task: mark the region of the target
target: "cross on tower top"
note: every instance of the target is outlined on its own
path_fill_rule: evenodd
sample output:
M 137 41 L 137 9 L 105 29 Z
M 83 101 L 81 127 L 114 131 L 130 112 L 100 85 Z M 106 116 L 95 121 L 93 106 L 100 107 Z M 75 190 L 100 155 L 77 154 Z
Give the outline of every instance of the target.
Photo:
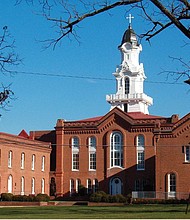
M 126 17 L 126 19 L 129 19 L 129 26 L 131 26 L 132 20 L 134 18 L 130 13 L 129 16 Z

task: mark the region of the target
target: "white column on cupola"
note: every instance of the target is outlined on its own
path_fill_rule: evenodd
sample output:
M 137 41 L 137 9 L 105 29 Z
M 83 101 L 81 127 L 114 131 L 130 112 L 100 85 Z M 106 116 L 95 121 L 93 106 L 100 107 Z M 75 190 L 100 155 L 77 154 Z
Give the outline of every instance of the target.
M 139 63 L 139 55 L 142 50 L 142 46 L 138 42 L 137 37 L 132 27 L 131 23 L 133 16 L 132 18 L 131 13 L 128 18 L 129 20 L 129 25 L 123 36 L 121 44 L 118 48 L 121 53 L 121 63 L 116 69 L 115 73 L 113 73 L 116 79 L 116 94 L 107 95 L 106 98 L 107 102 L 111 104 L 111 109 L 117 107 L 121 109 L 126 112 L 141 112 L 145 114 L 149 114 L 148 107 L 153 104 L 153 99 L 145 94 L 143 91 L 143 84 L 146 77 L 144 73 L 143 63 Z

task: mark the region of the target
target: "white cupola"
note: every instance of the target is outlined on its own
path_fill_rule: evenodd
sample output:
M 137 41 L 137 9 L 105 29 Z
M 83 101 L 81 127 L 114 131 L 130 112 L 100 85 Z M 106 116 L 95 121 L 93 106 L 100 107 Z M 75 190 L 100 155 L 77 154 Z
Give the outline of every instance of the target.
M 121 44 L 118 48 L 121 52 L 121 63 L 116 69 L 115 73 L 113 73 L 116 79 L 116 94 L 107 95 L 106 98 L 107 102 L 111 104 L 111 109 L 117 107 L 121 109 L 126 112 L 141 112 L 145 114 L 149 114 L 148 107 L 153 104 L 153 99 L 145 94 L 143 91 L 143 84 L 146 77 L 144 73 L 143 63 L 139 63 L 139 55 L 142 50 L 142 46 L 138 42 L 137 37 L 131 25 L 131 19 L 130 19 L 129 26 L 125 32 L 123 36 Z M 128 18 L 132 18 L 130 14 L 130 17 Z

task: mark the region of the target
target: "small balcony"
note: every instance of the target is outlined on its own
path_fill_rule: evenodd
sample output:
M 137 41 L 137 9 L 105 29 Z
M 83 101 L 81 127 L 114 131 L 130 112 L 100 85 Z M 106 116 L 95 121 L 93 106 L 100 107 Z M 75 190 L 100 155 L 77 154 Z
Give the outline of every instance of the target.
M 153 99 L 145 94 L 143 93 L 135 93 L 133 94 L 116 94 L 106 95 L 106 101 L 110 103 L 120 102 L 127 101 L 125 102 L 136 101 L 141 101 L 147 103 L 148 105 L 152 105 L 153 103 Z

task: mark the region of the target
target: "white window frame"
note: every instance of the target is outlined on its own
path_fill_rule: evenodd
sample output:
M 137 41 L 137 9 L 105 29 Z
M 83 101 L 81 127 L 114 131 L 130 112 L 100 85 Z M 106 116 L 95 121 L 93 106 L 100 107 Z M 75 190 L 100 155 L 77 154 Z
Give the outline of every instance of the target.
M 45 156 L 42 156 L 41 167 L 41 171 L 44 172 L 45 170 Z
M 72 171 L 79 171 L 79 164 L 80 166 L 79 161 L 79 138 L 77 137 L 73 137 L 72 140 Z
M 91 179 L 87 179 L 87 188 L 86 186 L 87 190 L 87 194 L 93 193 L 92 192 L 92 183 Z
M 33 177 L 31 181 L 31 194 L 34 195 L 35 193 L 35 178 Z
M 13 152 L 10 150 L 8 153 L 8 168 L 12 168 L 12 164 Z
M 93 192 L 97 192 L 99 189 L 99 184 L 98 179 L 94 179 L 93 182 Z
M 168 176 L 168 198 L 175 198 L 176 196 L 176 174 L 174 173 L 169 173 Z
M 89 170 L 96 170 L 96 138 L 93 136 L 89 137 L 88 139 L 89 155 Z
M 7 182 L 8 186 L 7 189 L 8 187 L 8 193 L 12 193 L 13 191 L 13 179 L 12 175 L 9 175 L 8 178 Z
M 21 178 L 21 195 L 24 195 L 25 187 L 25 179 L 23 175 Z
M 70 179 L 70 196 L 72 196 L 72 193 L 73 195 L 75 191 L 74 186 L 74 180 L 72 179 Z
M 35 168 L 35 161 L 36 157 L 34 153 L 32 156 L 32 166 L 31 168 L 34 172 Z
M 185 162 L 186 162 L 190 163 L 190 146 L 185 146 Z
M 137 147 L 136 145 L 137 151 L 137 170 L 145 170 L 145 142 L 144 135 L 140 134 L 136 137 L 136 141 Z
M 23 151 L 21 154 L 21 169 L 24 169 L 25 167 L 25 153 Z
M 122 133 L 118 131 L 114 131 L 110 136 L 110 145 L 111 143 L 110 152 L 110 167 L 123 167 L 123 137 Z
M 46 179 L 42 178 L 41 183 L 41 193 L 44 194 L 45 194 L 45 180 Z
M 81 185 L 81 180 L 80 179 L 76 179 L 76 192 L 78 193 L 79 192 L 79 188 Z

